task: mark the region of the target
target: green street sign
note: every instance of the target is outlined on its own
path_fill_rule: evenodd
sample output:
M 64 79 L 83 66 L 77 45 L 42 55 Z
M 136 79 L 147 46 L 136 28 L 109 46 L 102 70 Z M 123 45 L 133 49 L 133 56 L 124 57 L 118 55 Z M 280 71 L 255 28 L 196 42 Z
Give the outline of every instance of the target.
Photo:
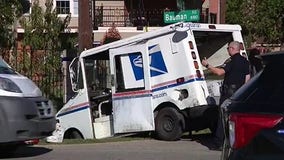
M 174 23 L 184 21 L 182 22 L 198 21 L 200 20 L 200 14 L 199 10 L 182 10 L 184 11 L 176 12 L 164 12 L 164 23 Z

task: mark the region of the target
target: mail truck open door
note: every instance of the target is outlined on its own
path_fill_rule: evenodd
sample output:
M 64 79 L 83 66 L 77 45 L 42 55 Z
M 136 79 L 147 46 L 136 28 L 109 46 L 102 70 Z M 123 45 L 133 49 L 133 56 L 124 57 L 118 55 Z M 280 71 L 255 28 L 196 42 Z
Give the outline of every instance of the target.
M 114 133 L 125 133 L 130 132 L 143 131 L 154 130 L 154 120 L 152 108 L 152 95 L 150 87 L 150 72 L 149 57 L 147 43 L 146 43 L 129 46 L 122 47 L 115 49 L 110 49 L 110 62 L 111 74 L 114 78 L 113 82 L 112 91 L 113 117 Z

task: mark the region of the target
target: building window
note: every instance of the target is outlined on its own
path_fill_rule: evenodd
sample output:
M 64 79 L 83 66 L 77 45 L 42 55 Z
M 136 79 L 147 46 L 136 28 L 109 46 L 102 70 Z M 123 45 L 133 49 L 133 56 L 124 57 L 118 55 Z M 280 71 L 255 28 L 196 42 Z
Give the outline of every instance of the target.
M 70 12 L 70 4 L 69 0 L 56 0 L 56 10 L 57 14 L 69 14 Z
M 73 0 L 73 14 L 78 15 L 78 8 L 79 10 L 78 5 L 78 0 Z
M 210 23 L 212 23 L 216 24 L 217 22 L 217 14 L 213 13 L 210 13 Z
M 24 14 L 30 14 L 31 12 L 32 4 L 31 0 L 26 0 L 21 2 L 23 2 L 22 6 L 23 4 L 23 10 Z

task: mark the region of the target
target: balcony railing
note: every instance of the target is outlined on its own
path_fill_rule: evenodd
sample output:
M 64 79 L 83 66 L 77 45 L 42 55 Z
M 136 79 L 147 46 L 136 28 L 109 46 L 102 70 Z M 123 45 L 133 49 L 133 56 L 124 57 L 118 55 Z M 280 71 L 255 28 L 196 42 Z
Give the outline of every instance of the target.
M 135 26 L 133 27 L 142 26 L 163 26 L 167 25 L 164 22 L 163 18 L 164 10 L 160 9 L 148 10 L 139 10 L 135 9 L 128 11 L 125 7 L 119 6 L 100 6 L 95 9 L 94 27 L 108 27 L 113 25 L 111 24 L 114 24 L 118 27 L 126 27 Z M 208 9 L 203 9 L 201 12 L 200 19 L 199 23 L 200 22 L 208 23 Z

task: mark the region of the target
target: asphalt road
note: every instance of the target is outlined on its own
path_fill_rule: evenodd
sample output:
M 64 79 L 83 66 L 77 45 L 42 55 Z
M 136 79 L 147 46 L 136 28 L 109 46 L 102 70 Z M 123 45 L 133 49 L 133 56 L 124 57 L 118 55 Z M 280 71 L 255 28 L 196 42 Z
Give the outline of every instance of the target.
M 204 137 L 202 138 L 198 137 L 194 139 L 184 139 L 177 141 L 172 142 L 153 140 L 155 139 L 149 139 L 129 141 L 117 142 L 98 143 L 86 144 L 62 144 L 58 145 L 54 144 L 42 145 L 38 145 L 26 147 L 22 147 L 17 150 L 12 156 L 8 157 L 1 157 L 4 159 L 31 160 L 219 160 L 221 152 L 219 151 L 213 151 L 209 149 L 210 145 L 210 141 Z

